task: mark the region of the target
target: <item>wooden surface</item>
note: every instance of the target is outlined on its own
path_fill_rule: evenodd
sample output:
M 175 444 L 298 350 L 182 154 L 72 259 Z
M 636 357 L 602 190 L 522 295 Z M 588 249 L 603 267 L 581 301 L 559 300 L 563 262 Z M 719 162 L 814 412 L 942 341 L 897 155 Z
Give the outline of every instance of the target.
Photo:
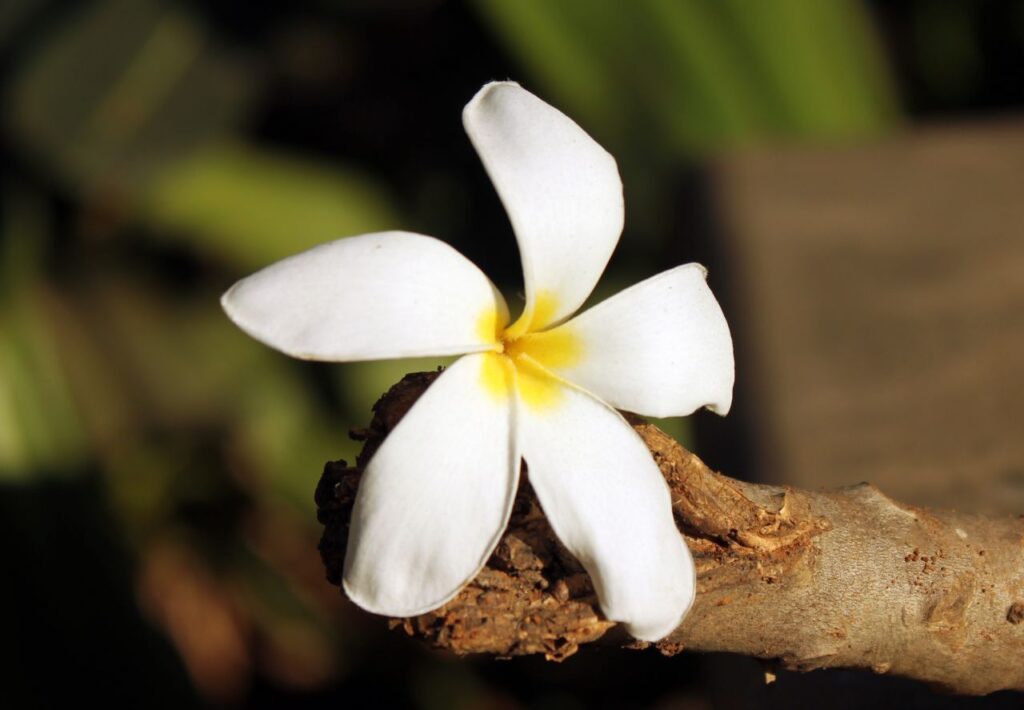
M 720 213 L 726 222 L 725 253 L 734 283 L 732 322 L 740 331 L 737 371 L 749 391 L 762 478 L 811 488 L 840 486 L 868 479 L 894 497 L 917 503 L 980 511 L 1024 513 L 1024 119 L 992 124 L 919 129 L 874 145 L 780 151 L 738 156 L 719 165 L 715 177 Z

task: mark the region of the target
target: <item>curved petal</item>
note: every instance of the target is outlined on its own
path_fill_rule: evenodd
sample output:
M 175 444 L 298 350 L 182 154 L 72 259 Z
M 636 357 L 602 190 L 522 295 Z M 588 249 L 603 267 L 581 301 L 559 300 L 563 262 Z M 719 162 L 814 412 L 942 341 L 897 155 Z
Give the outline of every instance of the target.
M 520 460 L 512 435 L 514 405 L 511 397 L 498 397 L 482 385 L 490 354 L 474 354 L 459 359 L 431 385 L 389 435 L 370 461 L 359 486 L 351 521 L 343 581 L 345 591 L 356 604 L 369 611 L 390 616 L 412 616 L 439 607 L 457 594 L 463 585 L 475 576 L 493 551 L 508 521 L 518 481 Z
M 476 266 L 444 242 L 430 237 L 397 231 L 351 237 L 323 244 L 276 263 L 236 283 L 222 298 L 223 309 L 237 325 L 257 340 L 297 358 L 318 360 L 347 361 L 458 354 L 494 349 L 495 329 L 508 321 L 507 308 L 499 292 Z
M 595 286 L 620 236 L 623 225 L 622 186 L 615 160 L 571 119 L 512 82 L 486 84 L 466 106 L 463 115 L 464 126 L 502 200 L 516 234 L 523 263 L 527 302 L 524 314 L 516 328 L 534 331 L 565 319 L 581 305 Z
M 656 417 L 688 415 L 703 405 L 724 416 L 730 409 L 735 375 L 733 346 L 729 328 L 719 305 L 706 283 L 706 271 L 698 264 L 687 264 L 659 274 L 623 291 L 588 310 L 556 329 L 529 337 L 534 340 L 573 341 L 577 356 L 543 364 L 560 376 L 591 392 L 614 407 Z
M 647 447 L 622 417 L 602 403 L 574 388 L 563 386 L 556 405 L 539 409 L 525 404 L 519 407 L 519 439 L 531 483 L 554 532 L 591 575 L 604 613 L 610 619 L 624 623 L 634 638 L 657 641 L 675 629 L 691 605 L 695 591 L 695 572 L 692 558 L 674 523 L 669 490 Z

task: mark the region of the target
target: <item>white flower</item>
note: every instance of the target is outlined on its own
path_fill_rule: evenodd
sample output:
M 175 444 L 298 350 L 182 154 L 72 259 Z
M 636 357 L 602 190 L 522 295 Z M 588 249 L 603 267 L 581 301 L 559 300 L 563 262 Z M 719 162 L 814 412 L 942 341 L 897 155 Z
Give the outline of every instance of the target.
M 604 614 L 641 640 L 659 640 L 674 629 L 688 610 L 695 592 L 694 564 L 673 520 L 669 490 L 644 443 L 615 408 L 658 417 L 688 415 L 703 405 L 724 415 L 731 405 L 734 368 L 731 334 L 699 264 L 687 264 L 653 276 L 569 320 L 592 291 L 619 238 L 623 224 L 622 186 L 614 159 L 569 118 L 512 82 L 485 85 L 463 111 L 464 125 L 510 216 L 522 257 L 526 294 L 524 313 L 511 326 L 505 300 L 485 275 L 451 247 L 430 237 L 402 232 L 377 233 L 337 240 L 283 260 L 237 283 L 221 300 L 228 315 L 252 337 L 297 358 L 343 361 L 459 354 L 383 442 L 364 472 L 353 511 L 343 588 L 356 604 L 375 613 L 403 617 L 430 611 L 451 600 L 487 561 L 507 524 L 524 458 L 536 494 L 557 536 L 590 573 Z

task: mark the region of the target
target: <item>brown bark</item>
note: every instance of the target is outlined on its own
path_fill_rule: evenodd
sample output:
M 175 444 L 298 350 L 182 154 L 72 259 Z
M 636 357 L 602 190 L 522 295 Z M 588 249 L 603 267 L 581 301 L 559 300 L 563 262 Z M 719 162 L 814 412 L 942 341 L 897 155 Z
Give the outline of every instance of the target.
M 992 518 L 950 511 L 928 510 L 896 503 L 868 483 L 824 492 L 746 483 L 716 473 L 656 427 L 632 418 L 672 489 L 675 519 L 696 560 L 699 589 L 694 607 L 679 628 L 656 646 L 667 655 L 683 650 L 732 652 L 775 661 L 786 669 L 859 668 L 920 679 L 959 693 L 983 694 L 1002 689 L 1024 689 L 1024 516 Z M 582 644 L 598 641 L 642 648 L 602 617 L 587 575 L 553 536 L 525 476 L 511 521 L 489 564 L 450 604 L 414 619 L 392 620 L 390 625 L 455 653 L 485 653 L 504 656 L 540 653 L 555 661 L 571 656 Z M 372 426 L 355 434 L 367 442 L 354 469 L 341 462 L 327 464 L 316 495 L 320 520 L 326 526 L 320 548 L 331 583 L 339 584 L 349 515 L 361 468 L 384 437 L 436 375 L 425 373 L 407 376 L 377 403 Z

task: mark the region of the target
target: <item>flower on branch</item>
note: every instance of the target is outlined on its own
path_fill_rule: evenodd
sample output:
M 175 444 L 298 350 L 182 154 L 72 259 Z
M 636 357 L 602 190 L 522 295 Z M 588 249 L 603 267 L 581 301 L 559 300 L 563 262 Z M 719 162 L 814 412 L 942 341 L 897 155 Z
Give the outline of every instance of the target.
M 603 612 L 639 639 L 657 641 L 679 625 L 696 592 L 694 564 L 673 519 L 669 491 L 645 444 L 615 409 L 659 417 L 688 415 L 703 405 L 723 415 L 730 408 L 734 378 L 733 348 L 728 326 L 700 264 L 686 264 L 656 275 L 573 317 L 595 286 L 623 231 L 622 184 L 613 158 L 569 118 L 512 82 L 486 84 L 463 110 L 464 125 L 510 217 L 521 255 L 527 299 L 522 314 L 512 323 L 503 296 L 477 267 L 444 243 L 430 237 L 398 231 L 344 238 L 283 260 L 235 284 L 221 300 L 234 323 L 261 342 L 298 358 L 343 362 L 421 356 L 462 355 L 427 390 L 386 439 L 367 466 L 354 503 L 343 584 L 352 601 L 371 612 L 404 618 L 432 610 L 451 600 L 488 560 L 507 524 L 524 460 L 531 483 L 555 533 L 590 574 Z

